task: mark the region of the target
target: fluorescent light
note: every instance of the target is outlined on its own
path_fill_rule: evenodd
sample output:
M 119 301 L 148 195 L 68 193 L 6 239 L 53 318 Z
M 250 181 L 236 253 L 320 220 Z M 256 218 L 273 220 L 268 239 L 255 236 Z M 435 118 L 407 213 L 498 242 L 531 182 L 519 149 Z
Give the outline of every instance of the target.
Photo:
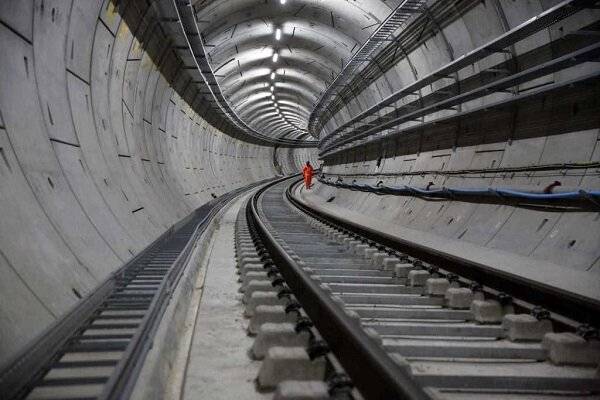
M 282 4 L 285 4 L 286 2 L 286 0 L 280 0 L 281 5 Z
M 275 52 L 273 55 L 273 59 L 272 57 L 273 62 L 277 62 L 279 57 L 279 54 Z
M 271 97 L 274 101 L 275 97 L 272 93 Z
M 273 79 L 274 81 L 276 74 L 276 73 L 277 72 L 273 71 L 270 76 L 272 81 Z
M 276 28 L 275 34 L 275 38 L 276 40 L 280 40 L 281 38 L 281 33 L 282 33 L 280 28 Z
M 271 92 L 275 91 L 274 90 L 274 86 L 271 86 L 270 89 Z

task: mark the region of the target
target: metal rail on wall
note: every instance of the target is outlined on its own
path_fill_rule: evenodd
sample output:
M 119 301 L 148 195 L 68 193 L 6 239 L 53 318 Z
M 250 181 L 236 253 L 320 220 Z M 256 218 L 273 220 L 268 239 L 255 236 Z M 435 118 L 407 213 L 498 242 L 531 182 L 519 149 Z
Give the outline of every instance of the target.
M 345 85 L 349 80 L 353 78 L 361 65 L 366 62 L 371 61 L 372 56 L 380 49 L 383 43 L 388 42 L 391 35 L 414 14 L 419 12 L 426 2 L 425 0 L 403 0 L 400 3 L 371 35 L 367 40 L 343 67 L 341 71 L 321 96 L 310 116 L 308 126 L 308 130 L 314 137 L 318 137 L 318 133 L 316 129 L 321 114 L 326 110 L 338 88 Z
M 328 142 L 333 136 L 343 134 L 348 128 L 355 132 L 355 124 L 364 119 L 388 107 L 394 107 L 393 104 L 436 82 L 448 78 L 462 69 L 496 53 L 504 52 L 506 48 L 557 22 L 566 18 L 598 1 L 592 0 L 565 0 L 560 3 L 531 18 L 503 34 L 476 48 L 456 59 L 448 63 L 410 84 L 391 94 L 376 104 L 361 112 L 325 136 L 321 140 L 321 146 L 327 146 Z M 499 72 L 494 68 L 489 68 L 481 72 Z

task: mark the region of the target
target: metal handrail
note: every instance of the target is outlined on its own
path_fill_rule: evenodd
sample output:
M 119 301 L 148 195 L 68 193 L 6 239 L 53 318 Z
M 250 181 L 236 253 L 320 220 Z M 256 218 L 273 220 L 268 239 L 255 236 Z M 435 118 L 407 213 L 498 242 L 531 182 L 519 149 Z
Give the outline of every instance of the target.
M 368 335 L 357 321 L 349 316 L 303 269 L 301 265 L 292 258 L 287 253 L 275 239 L 267 227 L 258 206 L 259 197 L 274 184 L 270 184 L 260 189 L 253 197 L 247 208 L 248 222 L 252 223 L 275 264 L 307 314 L 311 319 L 363 396 L 368 399 L 398 399 L 423 400 L 431 398 L 407 371 L 393 361 L 385 349 Z

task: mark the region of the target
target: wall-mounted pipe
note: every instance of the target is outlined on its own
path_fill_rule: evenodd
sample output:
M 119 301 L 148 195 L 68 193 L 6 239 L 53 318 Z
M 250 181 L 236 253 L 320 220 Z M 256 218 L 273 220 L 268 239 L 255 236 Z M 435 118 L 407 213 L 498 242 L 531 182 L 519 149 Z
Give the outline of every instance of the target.
M 413 196 L 428 199 L 444 199 L 480 203 L 508 204 L 515 206 L 543 206 L 545 210 L 556 209 L 560 211 L 600 211 L 600 190 L 587 190 L 581 189 L 577 191 L 550 193 L 529 192 L 506 188 L 445 188 L 425 189 L 406 185 L 400 186 L 386 186 L 381 181 L 376 185 L 362 184 L 354 182 L 349 184 L 345 183 L 339 176 L 336 181 L 319 177 L 318 181 L 326 185 L 344 189 L 364 191 L 382 195 Z

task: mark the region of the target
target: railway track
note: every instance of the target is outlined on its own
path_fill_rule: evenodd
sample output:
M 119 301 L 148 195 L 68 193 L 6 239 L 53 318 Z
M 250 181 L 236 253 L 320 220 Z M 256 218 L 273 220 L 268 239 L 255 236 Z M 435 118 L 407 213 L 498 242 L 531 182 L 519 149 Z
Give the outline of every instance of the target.
M 202 206 L 166 232 L 147 248 L 113 274 L 92 293 L 83 299 L 75 308 L 36 339 L 12 360 L 0 369 L 0 399 L 121 399 L 129 397 L 148 351 L 152 346 L 152 339 L 171 296 L 181 277 L 195 243 L 206 229 L 214 216 L 232 199 L 255 185 L 230 192 Z
M 545 295 L 552 300 L 549 293 L 534 293 L 529 297 L 541 301 L 533 304 L 512 294 L 453 273 L 440 264 L 436 265 L 424 261 L 427 255 L 400 251 L 389 242 L 383 243 L 328 218 L 294 200 L 291 189 L 298 181 L 283 180 L 259 191 L 248 205 L 246 215 L 263 258 L 276 266 L 278 272 L 269 276 L 275 283 L 289 287 L 349 376 L 365 398 L 506 399 L 600 399 L 600 343 L 597 330 L 584 322 L 595 322 L 599 312 L 596 304 L 573 303 L 566 297 L 560 310 L 568 310 L 570 306 L 580 309 L 569 315 L 546 311 L 543 307 L 554 307 L 555 301 L 544 302 Z M 513 281 L 503 285 L 500 277 L 494 277 L 500 289 L 520 287 Z M 582 314 L 581 309 L 591 313 L 586 320 L 577 320 Z M 531 284 L 530 291 L 535 292 L 537 287 Z
M 250 354 L 254 358 L 266 360 L 256 382 L 260 389 L 277 390 L 275 398 L 285 391 L 303 390 L 318 395 L 306 398 L 367 399 L 576 399 L 600 399 L 600 343 L 597 330 L 584 322 L 595 324 L 599 316 L 597 304 L 587 304 L 575 296 L 564 296 L 561 304 L 556 304 L 561 293 L 548 293 L 532 283 L 503 282 L 501 277 L 474 279 L 467 268 L 417 249 L 355 229 L 342 221 L 329 218 L 295 200 L 292 191 L 298 180 L 294 178 L 266 184 L 251 198 L 236 222 L 236 252 L 250 336 L 257 336 Z M 214 215 L 241 191 L 235 191 L 202 207 L 160 238 L 117 272 L 0 371 L 0 398 L 39 399 L 107 399 L 128 398 L 131 392 L 169 298 L 180 279 L 191 249 Z M 305 387 L 293 380 L 311 380 Z M 296 363 L 296 368 L 285 364 L 286 359 Z M 284 376 L 289 386 L 279 386 Z M 522 292 L 525 285 L 531 293 Z

